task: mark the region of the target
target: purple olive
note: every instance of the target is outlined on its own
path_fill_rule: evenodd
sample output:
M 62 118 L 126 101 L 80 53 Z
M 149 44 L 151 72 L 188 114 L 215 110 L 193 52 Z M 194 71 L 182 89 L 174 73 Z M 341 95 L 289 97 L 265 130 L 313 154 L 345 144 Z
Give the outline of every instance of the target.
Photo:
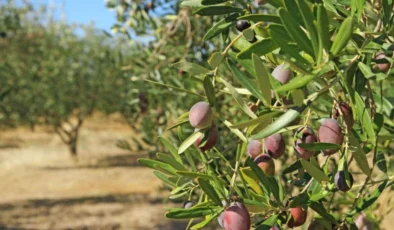
M 291 216 L 287 224 L 289 228 L 292 228 L 300 226 L 304 224 L 306 220 L 307 216 L 307 211 L 305 210 L 301 207 L 297 207 L 293 208 L 290 208 L 290 214 Z
M 276 159 L 283 155 L 286 145 L 285 147 L 285 142 L 283 136 L 280 134 L 274 134 L 264 139 L 264 146 L 265 152 L 275 159 Z
M 377 63 L 377 68 L 382 72 L 387 72 L 390 68 L 390 63 Z M 381 53 L 376 56 L 376 60 L 379 60 L 387 58 L 385 57 L 387 56 L 383 53 Z
M 336 173 L 335 178 L 335 183 L 337 188 L 341 191 L 345 192 L 351 189 L 351 188 L 353 184 L 353 177 L 349 172 L 350 187 L 346 182 L 346 180 L 344 171 L 340 171 Z
M 232 202 L 229 207 L 226 208 L 223 214 L 223 225 L 225 229 L 226 230 L 249 230 L 251 226 L 251 221 L 249 212 L 243 204 L 239 202 Z
M 211 108 L 209 104 L 203 101 L 201 101 L 193 105 L 189 112 L 189 121 L 190 123 L 194 128 L 201 129 L 211 126 L 213 119 L 213 113 Z
M 342 145 L 344 137 L 342 131 L 341 127 L 339 125 L 337 120 L 333 119 L 324 119 L 318 131 L 318 138 L 319 142 L 326 143 L 330 143 L 335 144 Z M 337 149 L 331 149 L 323 150 L 324 155 L 331 155 L 335 153 L 339 150 L 339 148 Z
M 244 20 L 238 20 L 236 23 L 236 29 L 241 32 L 246 29 L 250 27 L 251 25 L 248 21 Z
M 343 116 L 344 122 L 345 120 L 346 125 L 349 130 L 353 127 L 354 123 L 353 112 L 351 108 L 348 104 L 344 102 L 340 102 L 340 103 L 337 109 L 334 111 L 333 116 L 334 119 L 338 119 L 341 115 L 340 113 L 341 112 Z M 340 110 L 340 112 L 338 111 Z
M 250 158 L 253 159 L 255 158 L 262 153 L 262 142 L 259 140 L 251 140 L 248 145 L 247 148 L 247 152 Z
M 275 166 L 274 162 L 270 156 L 266 154 L 262 154 L 257 157 L 256 157 L 254 161 L 258 166 L 265 174 L 269 176 L 273 176 L 275 173 Z
M 199 146 L 201 145 L 201 141 L 204 140 L 205 134 L 201 136 L 195 141 L 194 145 L 199 149 L 202 151 L 206 151 L 212 149 L 216 144 L 219 138 L 219 132 L 217 127 L 216 124 L 213 123 L 210 129 L 209 128 L 208 136 L 205 141 L 205 143 L 203 146 Z
M 306 144 L 318 142 L 315 134 L 312 128 L 311 128 L 307 126 L 306 127 L 302 127 L 297 130 L 295 134 L 295 138 L 298 138 L 294 141 L 293 145 L 295 152 L 296 155 L 301 158 L 307 160 L 312 157 L 315 152 L 316 151 L 312 151 L 304 149 L 299 146 L 300 143 Z
M 290 68 L 284 63 L 282 63 L 273 70 L 272 75 L 274 78 L 283 84 L 285 84 L 290 81 L 291 77 L 292 79 L 293 74 Z

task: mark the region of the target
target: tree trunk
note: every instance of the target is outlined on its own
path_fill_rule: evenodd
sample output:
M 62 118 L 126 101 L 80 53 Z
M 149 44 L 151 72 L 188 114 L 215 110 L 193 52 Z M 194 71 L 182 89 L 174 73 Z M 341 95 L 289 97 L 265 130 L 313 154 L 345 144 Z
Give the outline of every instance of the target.
M 71 140 L 68 146 L 69 146 L 69 150 L 72 156 L 76 157 L 77 155 L 77 144 L 76 140 Z

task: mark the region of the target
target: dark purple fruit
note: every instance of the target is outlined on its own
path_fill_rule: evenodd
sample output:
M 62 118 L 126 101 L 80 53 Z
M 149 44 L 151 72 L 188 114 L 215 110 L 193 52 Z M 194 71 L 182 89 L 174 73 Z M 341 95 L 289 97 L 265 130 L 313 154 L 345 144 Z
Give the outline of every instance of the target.
M 223 225 L 225 229 L 226 230 L 249 230 L 251 226 L 251 221 L 249 212 L 243 204 L 239 202 L 232 202 L 229 207 L 226 208 L 223 214 Z
M 198 148 L 202 151 L 206 151 L 212 149 L 216 144 L 219 138 L 219 132 L 217 127 L 216 124 L 213 123 L 210 129 L 209 128 L 208 136 L 206 139 L 205 138 L 206 133 L 197 139 L 194 144 Z M 201 147 L 201 145 L 202 143 L 200 142 L 204 140 L 205 139 L 205 142 Z
M 285 84 L 290 81 L 290 80 L 293 76 L 293 73 L 289 67 L 284 63 L 282 63 L 274 69 L 271 75 L 277 80 L 283 84 Z
M 335 144 L 342 145 L 344 137 L 342 131 L 341 127 L 339 125 L 337 120 L 333 119 L 324 119 L 318 131 L 318 138 L 319 142 L 326 143 L 330 143 Z M 331 155 L 335 153 L 339 150 L 339 148 L 337 149 L 331 149 L 323 150 L 324 155 Z
M 317 138 L 312 128 L 308 127 L 302 127 L 297 130 L 295 134 L 295 138 L 298 138 L 294 141 L 293 145 L 295 152 L 296 155 L 301 158 L 307 160 L 312 157 L 315 152 L 316 151 L 312 151 L 304 149 L 299 146 L 300 143 L 306 144 L 313 143 L 317 142 Z
M 323 225 L 319 222 L 315 220 L 313 221 L 312 221 L 310 225 L 309 225 L 307 230 L 326 230 Z
M 340 102 L 340 103 L 337 109 L 334 111 L 333 116 L 334 119 L 338 119 L 341 115 L 341 113 L 342 113 L 344 121 L 345 121 L 346 125 L 349 130 L 353 127 L 354 123 L 353 113 L 351 108 L 348 104 L 344 102 Z
M 269 176 L 273 176 L 275 173 L 275 166 L 274 162 L 270 156 L 266 154 L 262 154 L 255 158 L 254 162 L 258 165 L 258 166 L 265 174 Z
M 264 148 L 265 152 L 275 159 L 276 159 L 283 155 L 286 145 L 285 147 L 285 142 L 283 136 L 280 134 L 274 134 L 264 139 Z
M 336 173 L 335 178 L 335 183 L 337 188 L 341 191 L 345 192 L 351 189 L 351 188 L 353 184 L 353 178 L 351 174 L 349 172 L 350 187 L 346 182 L 346 180 L 344 171 L 340 171 Z
M 246 29 L 250 27 L 252 25 L 246 20 L 238 20 L 236 23 L 236 29 L 241 32 Z
M 307 211 L 305 210 L 301 207 L 297 207 L 293 208 L 290 208 L 290 214 L 291 216 L 287 224 L 289 228 L 292 228 L 300 226 L 304 224 L 306 220 L 307 216 Z
M 202 101 L 193 105 L 189 112 L 189 121 L 190 123 L 194 128 L 201 129 L 211 126 L 213 119 L 213 113 L 211 108 L 207 102 Z
M 259 140 L 251 140 L 248 145 L 247 148 L 247 152 L 250 158 L 253 159 L 255 158 L 262 153 L 262 142 Z
M 390 63 L 377 63 L 377 67 L 380 71 L 385 72 L 387 72 L 388 71 L 390 67 Z M 376 60 L 379 60 L 387 58 L 385 57 L 387 56 L 383 53 L 381 53 L 376 56 Z

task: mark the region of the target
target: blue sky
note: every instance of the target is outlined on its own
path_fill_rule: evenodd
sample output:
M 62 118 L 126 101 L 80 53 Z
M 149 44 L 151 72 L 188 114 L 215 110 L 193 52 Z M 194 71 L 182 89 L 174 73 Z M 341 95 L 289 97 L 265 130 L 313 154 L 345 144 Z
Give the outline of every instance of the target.
M 88 24 L 92 21 L 94 21 L 97 28 L 105 30 L 109 32 L 111 27 L 116 21 L 116 17 L 115 12 L 110 10 L 106 8 L 104 0 L 30 0 L 35 5 L 41 5 L 43 4 L 48 6 L 53 5 L 58 9 L 57 11 L 59 18 L 62 13 L 66 15 L 67 21 L 70 23 L 74 22 L 82 24 Z

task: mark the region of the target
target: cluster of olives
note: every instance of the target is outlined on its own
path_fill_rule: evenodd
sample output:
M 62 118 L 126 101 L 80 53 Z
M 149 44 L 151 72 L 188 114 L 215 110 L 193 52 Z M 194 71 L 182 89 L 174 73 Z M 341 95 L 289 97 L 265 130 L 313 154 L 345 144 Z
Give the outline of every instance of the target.
M 349 131 L 354 123 L 352 110 L 348 104 L 340 102 L 333 114 L 333 118 L 327 118 L 322 121 L 317 133 L 309 126 L 304 126 L 295 131 L 293 146 L 294 150 L 296 156 L 305 160 L 309 160 L 316 152 L 301 147 L 300 144 L 309 144 L 318 142 L 342 145 L 344 140 L 344 135 L 338 119 L 341 119 Z M 283 155 L 286 149 L 285 139 L 282 135 L 277 133 L 267 137 L 263 140 L 250 140 L 247 147 L 246 151 L 249 156 L 267 176 L 273 176 L 275 173 L 275 164 L 273 159 L 278 159 Z M 194 142 L 195 146 L 201 151 L 206 151 L 212 149 L 216 144 L 219 138 L 218 126 L 214 122 L 214 118 L 212 109 L 208 103 L 201 101 L 193 105 L 189 112 L 189 121 L 196 131 L 204 129 L 205 133 Z M 236 229 L 238 230 L 249 229 L 251 225 L 250 215 L 245 206 L 240 202 L 236 200 L 228 205 L 226 203 L 222 204 L 227 208 L 218 218 L 218 222 L 224 229 L 229 230 Z M 287 224 L 290 228 L 298 227 L 305 223 L 307 216 L 307 209 L 301 207 L 293 207 L 289 209 L 290 218 Z M 292 71 L 284 64 L 282 64 L 273 69 L 272 76 L 282 84 L 289 82 L 293 75 Z M 336 186 L 338 190 L 346 192 L 352 187 L 353 181 L 353 176 L 349 173 L 349 183 L 346 182 L 344 171 L 338 171 L 334 177 Z M 322 150 L 323 155 L 329 156 L 338 152 L 339 148 Z M 240 30 L 250 27 L 249 23 L 238 21 L 236 26 Z M 311 223 L 308 229 L 317 229 L 319 223 L 315 221 Z M 270 230 L 274 230 L 278 227 L 274 226 Z

